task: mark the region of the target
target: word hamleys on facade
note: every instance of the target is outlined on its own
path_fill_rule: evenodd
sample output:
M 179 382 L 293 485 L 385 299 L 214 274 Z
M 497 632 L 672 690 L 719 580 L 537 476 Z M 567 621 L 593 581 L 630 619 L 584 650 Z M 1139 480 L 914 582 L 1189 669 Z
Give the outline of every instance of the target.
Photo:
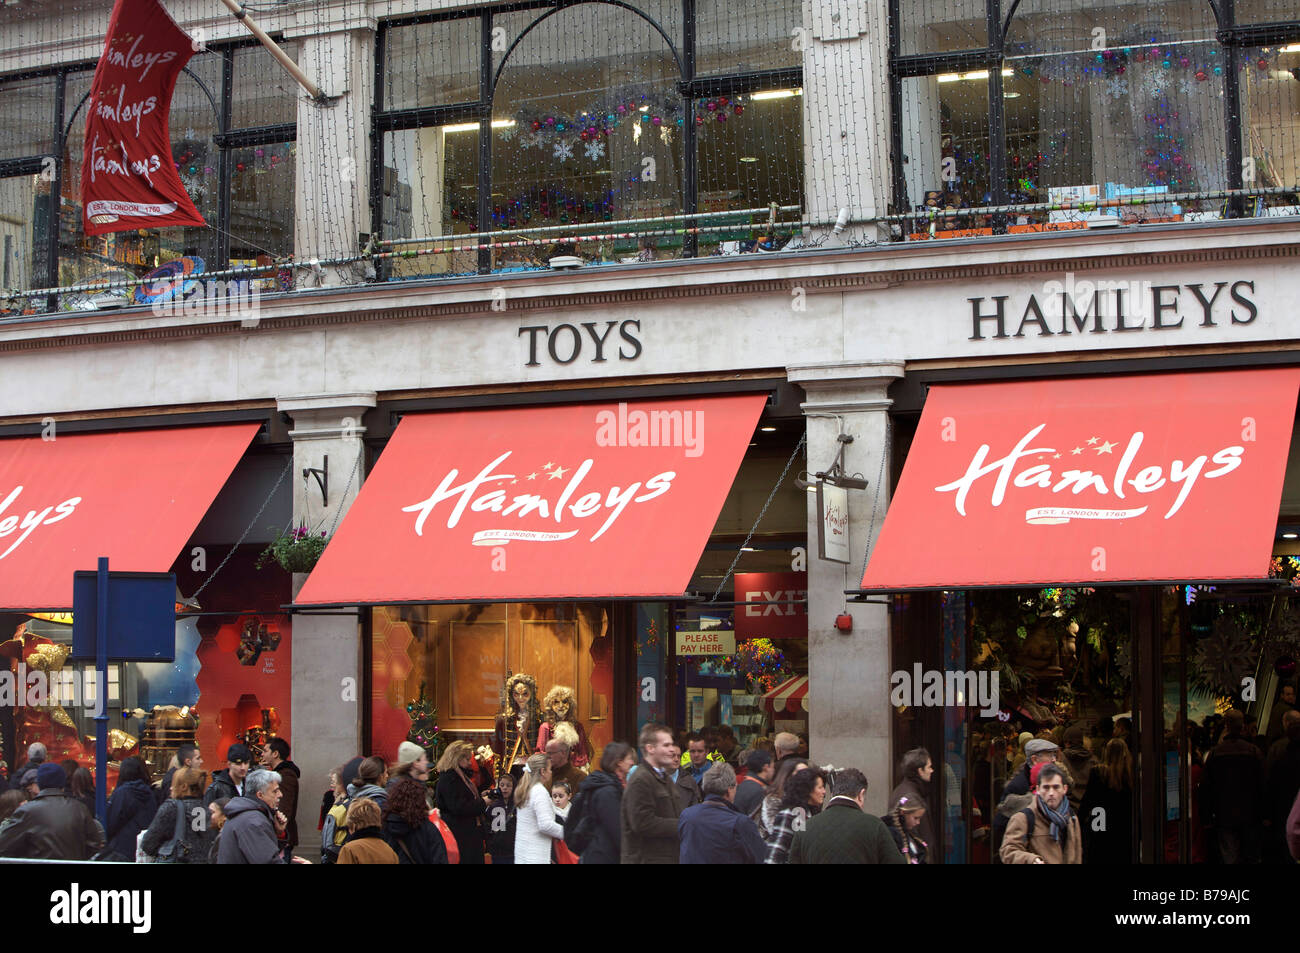
M 1001 507 L 1009 487 L 1047 490 L 1056 495 L 1068 490 L 1073 497 L 1089 491 L 1131 504 L 1125 508 L 1035 507 L 1026 510 L 1026 521 L 1035 524 L 1063 523 L 1073 519 L 1112 520 L 1134 518 L 1148 511 L 1147 505 L 1134 505 L 1139 498 L 1166 488 L 1178 487 L 1176 497 L 1163 516 L 1168 520 L 1181 509 L 1199 479 L 1215 479 L 1231 473 L 1242 464 L 1245 447 L 1238 445 L 1223 447 L 1212 453 L 1200 454 L 1190 460 L 1174 459 L 1166 466 L 1159 464 L 1142 465 L 1138 458 L 1145 435 L 1141 430 L 1133 433 L 1112 467 L 1085 468 L 1080 465 L 1058 470 L 1055 461 L 1085 456 L 1091 450 L 1097 459 L 1105 455 L 1113 455 L 1118 443 L 1094 436 L 1065 451 L 1051 446 L 1029 447 L 1047 425 L 1042 423 L 1028 431 L 1004 457 L 985 463 L 992 449 L 989 444 L 981 444 L 962 477 L 934 488 L 936 492 L 954 492 L 954 508 L 965 517 L 967 497 L 975 484 L 990 476 L 994 477 L 990 499 L 991 507 Z M 1054 461 L 1020 466 L 1028 457 Z
M 456 485 L 460 471 L 453 467 L 440 482 L 437 489 L 425 500 L 402 507 L 403 512 L 418 513 L 413 527 L 417 536 L 423 536 L 425 522 L 440 503 L 455 500 L 448 513 L 446 527 L 450 530 L 458 525 L 467 508 L 474 512 L 490 512 L 522 520 L 531 517 L 542 520 L 552 519 L 561 529 L 553 530 L 505 528 L 477 531 L 471 541 L 476 545 L 498 545 L 511 540 L 549 542 L 573 538 L 580 530 L 563 528 L 574 520 L 585 520 L 602 513 L 606 514 L 604 521 L 589 541 L 594 542 L 610 529 L 629 505 L 649 502 L 668 492 L 677 475 L 675 471 L 664 471 L 624 487 L 615 485 L 608 488 L 577 494 L 594 466 L 594 460 L 588 457 L 572 470 L 549 462 L 528 474 L 495 472 L 514 452 L 508 450 L 499 455 L 469 480 Z M 561 480 L 571 472 L 558 495 L 536 492 L 515 492 L 504 488 L 524 482 L 546 488 L 540 481 Z

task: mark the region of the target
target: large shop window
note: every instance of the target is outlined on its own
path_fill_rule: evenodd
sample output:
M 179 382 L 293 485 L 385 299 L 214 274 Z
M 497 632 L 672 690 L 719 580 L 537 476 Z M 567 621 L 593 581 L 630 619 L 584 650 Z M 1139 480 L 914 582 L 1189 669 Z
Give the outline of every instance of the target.
M 676 220 L 602 228 L 602 223 L 681 216 L 693 206 L 704 212 L 801 205 L 803 177 L 800 51 L 792 36 L 802 9 L 788 0 L 770 0 L 740 17 L 713 2 L 701 3 L 689 24 L 676 0 L 645 0 L 639 4 L 587 3 L 561 9 L 533 8 L 386 26 L 379 39 L 384 85 L 378 94 L 377 132 L 382 156 L 372 211 L 384 240 L 444 237 L 440 243 L 397 245 L 408 252 L 384 267 L 390 277 L 422 277 L 479 271 L 543 268 L 557 255 L 577 255 L 589 264 L 658 259 L 750 249 L 766 237 L 744 220 L 733 234 L 714 231 L 687 237 Z M 490 251 L 455 236 L 472 232 L 505 232 Z M 683 50 L 695 43 L 695 82 Z M 576 241 L 583 233 L 603 235 L 591 241 Z
M 46 297 L 25 297 L 11 292 L 90 282 L 118 282 L 118 287 L 89 293 L 74 292 L 57 296 L 57 307 L 66 311 L 107 304 L 96 297 L 133 298 L 132 284 L 159 266 L 185 257 L 206 273 L 240 265 L 269 265 L 294 253 L 296 86 L 278 71 L 269 75 L 260 48 L 244 46 L 211 51 L 194 57 L 178 80 L 170 112 L 171 153 L 184 186 L 208 225 L 203 228 L 178 228 L 117 232 L 88 239 L 83 235 L 80 184 L 89 93 L 93 79 L 93 63 L 67 68 L 59 75 L 0 82 L 0 290 L 12 293 L 0 299 L 0 312 L 35 312 L 47 308 Z M 275 279 L 265 272 L 260 277 L 264 291 L 275 287 Z M 57 229 L 57 258 L 52 257 L 51 229 Z M 294 56 L 298 45 L 289 42 L 285 48 Z M 55 108 L 60 87 L 63 91 L 60 111 Z
M 942 237 L 1086 227 L 1088 219 L 1111 217 L 1130 223 L 1202 221 L 1231 217 L 1295 214 L 1300 176 L 1294 145 L 1300 130 L 1300 26 L 1294 5 L 1237 3 L 1235 21 L 1218 19 L 1206 0 L 1167 0 L 1138 7 L 1025 0 L 993 25 L 981 0 L 947 0 L 943 5 L 902 0 L 894 58 L 900 113 L 895 143 L 897 204 L 911 211 L 1063 203 L 1084 208 L 1015 211 L 1005 216 L 953 216 L 911 238 Z M 1270 46 L 1251 45 L 1250 25 L 1277 21 Z M 1261 192 L 1248 201 L 1227 199 L 1223 191 L 1239 188 Z
M 493 747 L 504 762 L 536 751 L 548 695 L 556 688 L 568 689 L 577 711 L 570 713 L 582 727 L 583 755 L 596 760 L 604 745 L 613 740 L 612 722 L 613 660 L 610 605 L 602 603 L 570 603 L 512 603 L 376 607 L 371 610 L 372 735 L 369 750 L 391 759 L 413 726 L 408 707 L 424 696 L 436 710 L 441 740 L 462 739 Z M 505 682 L 510 675 L 531 676 L 541 717 L 533 719 L 525 739 L 496 730 L 505 701 Z M 505 742 L 512 750 L 500 750 Z
M 1226 53 L 1216 39 L 1214 13 L 1204 0 L 1186 0 L 1144 5 L 1136 18 L 1132 8 L 1104 8 L 1064 14 L 1056 3 L 1027 0 L 1019 6 L 1006 40 L 1005 68 L 1013 74 L 1003 87 L 1006 110 L 1007 192 L 1014 203 L 1049 200 L 1053 190 L 1098 186 L 1104 198 L 1151 197 L 1160 193 L 1223 190 L 1228 184 L 1224 150 L 1223 70 Z M 1151 220 L 1175 218 L 1203 210 L 1201 202 L 1172 202 L 1141 206 L 1124 212 L 1123 218 Z

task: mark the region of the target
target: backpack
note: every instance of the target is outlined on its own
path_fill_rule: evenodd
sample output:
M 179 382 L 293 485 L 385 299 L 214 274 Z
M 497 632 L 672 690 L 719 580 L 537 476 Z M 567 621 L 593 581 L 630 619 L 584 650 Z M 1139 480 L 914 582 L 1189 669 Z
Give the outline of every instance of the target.
M 348 833 L 345 822 L 347 809 L 353 798 L 348 798 L 343 801 L 332 806 L 326 815 L 326 821 L 324 827 L 328 827 L 331 820 L 333 821 L 332 835 L 329 842 L 322 842 L 322 863 L 327 864 L 334 863 L 337 859 Z
M 587 811 L 589 799 L 581 789 L 571 803 L 568 817 L 565 822 L 564 844 L 575 854 L 580 855 L 590 847 L 596 832 L 596 818 Z
M 1036 813 L 1032 807 L 1022 809 L 1019 813 L 1025 816 L 1027 821 L 1026 846 L 1032 837 L 1035 829 Z

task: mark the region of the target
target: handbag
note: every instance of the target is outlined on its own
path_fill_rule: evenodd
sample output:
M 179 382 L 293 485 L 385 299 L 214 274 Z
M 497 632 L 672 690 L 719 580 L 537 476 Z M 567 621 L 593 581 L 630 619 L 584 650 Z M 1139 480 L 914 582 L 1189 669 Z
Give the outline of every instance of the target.
M 183 801 L 176 800 L 176 822 L 173 838 L 159 848 L 157 856 L 157 863 L 188 863 L 193 848 L 184 840 L 184 832 L 185 810 Z

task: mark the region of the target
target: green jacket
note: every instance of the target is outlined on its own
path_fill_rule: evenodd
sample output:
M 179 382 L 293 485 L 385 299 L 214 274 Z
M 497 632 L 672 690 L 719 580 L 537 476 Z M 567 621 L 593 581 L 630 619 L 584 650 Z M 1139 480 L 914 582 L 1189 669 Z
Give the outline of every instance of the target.
M 822 812 L 806 821 L 806 829 L 795 833 L 789 855 L 789 864 L 903 864 L 904 860 L 887 828 L 880 819 L 862 811 L 854 800 L 842 797 L 828 799 Z
M 621 802 L 621 864 L 679 864 L 678 818 L 682 811 L 681 792 L 666 773 L 662 775 L 643 762 L 628 778 Z

